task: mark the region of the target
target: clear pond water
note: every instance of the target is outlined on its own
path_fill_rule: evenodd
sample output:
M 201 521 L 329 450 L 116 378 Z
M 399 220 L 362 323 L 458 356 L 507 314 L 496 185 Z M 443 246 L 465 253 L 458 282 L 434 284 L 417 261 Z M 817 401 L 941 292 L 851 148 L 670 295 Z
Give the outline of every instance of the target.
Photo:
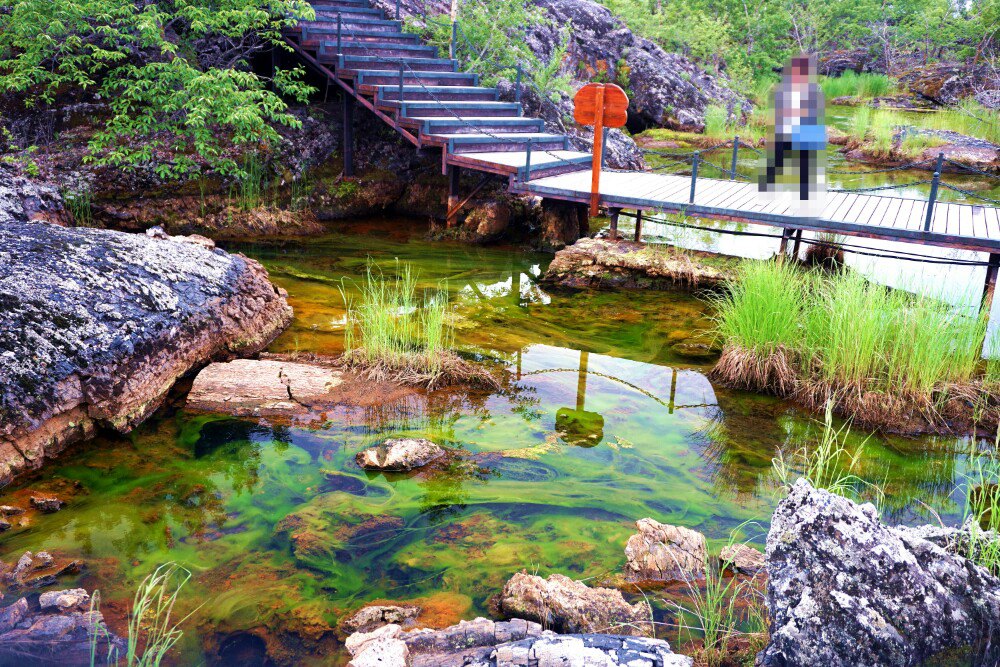
M 28 489 L 54 488 L 70 501 L 60 513 L 32 516 L 31 525 L 0 536 L 0 559 L 10 562 L 26 550 L 44 550 L 85 560 L 84 573 L 59 585 L 101 589 L 106 614 L 118 624 L 138 582 L 159 564 L 176 560 L 195 574 L 180 603 L 193 614 L 179 656 L 183 664 L 215 661 L 247 649 L 245 630 L 266 640 L 274 656 L 317 664 L 341 664 L 346 660 L 331 632 L 340 617 L 369 600 L 422 600 L 426 623 L 441 625 L 487 613 L 488 600 L 518 569 L 596 579 L 621 570 L 624 545 L 636 519 L 647 516 L 703 531 L 717 550 L 746 521 L 742 535 L 761 545 L 779 491 L 771 473 L 771 458 L 817 436 L 815 420 L 784 401 L 716 388 L 707 377 L 715 356 L 687 356 L 711 346 L 711 312 L 702 296 L 676 292 L 637 293 L 561 292 L 538 284 L 549 257 L 520 250 L 424 242 L 422 225 L 401 220 L 356 222 L 319 239 L 237 248 L 263 261 L 275 282 L 287 289 L 296 313 L 294 325 L 271 346 L 272 351 L 336 353 L 341 350 L 344 315 L 341 287 L 351 293 L 369 258 L 389 268 L 396 259 L 414 264 L 427 288 L 447 283 L 457 315 L 457 337 L 462 352 L 506 366 L 512 377 L 501 392 L 446 391 L 417 394 L 403 403 L 364 410 L 342 409 L 303 423 L 270 423 L 185 413 L 179 401 L 126 438 L 104 437 L 45 469 L 44 476 L 0 493 L 0 503 L 23 502 Z M 862 473 L 887 487 L 886 512 L 892 522 L 929 522 L 927 505 L 951 523 L 962 514 L 960 490 L 971 440 L 883 438 L 854 430 L 851 447 L 864 447 Z M 426 476 L 366 474 L 352 462 L 356 451 L 390 436 L 416 435 L 468 451 L 475 462 Z

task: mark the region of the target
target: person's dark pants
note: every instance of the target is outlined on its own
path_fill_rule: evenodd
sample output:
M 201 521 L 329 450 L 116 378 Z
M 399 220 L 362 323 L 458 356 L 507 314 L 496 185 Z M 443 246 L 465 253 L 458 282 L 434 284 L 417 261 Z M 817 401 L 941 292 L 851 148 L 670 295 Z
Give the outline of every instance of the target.
M 805 150 L 797 150 L 792 148 L 792 143 L 788 141 L 780 141 L 775 144 L 773 156 L 768 156 L 763 182 L 759 183 L 760 191 L 769 191 L 776 182 L 779 173 L 785 173 L 785 161 L 797 155 L 799 171 L 800 200 L 808 200 L 815 177 L 812 172 L 816 162 L 815 151 Z

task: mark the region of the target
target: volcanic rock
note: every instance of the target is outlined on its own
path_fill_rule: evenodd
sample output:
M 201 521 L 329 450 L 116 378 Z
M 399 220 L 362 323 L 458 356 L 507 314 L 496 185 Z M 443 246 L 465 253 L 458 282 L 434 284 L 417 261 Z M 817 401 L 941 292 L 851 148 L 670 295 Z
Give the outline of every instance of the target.
M 507 618 L 523 618 L 541 623 L 544 627 L 565 633 L 583 633 L 608 632 L 615 634 L 633 636 L 651 636 L 650 611 L 647 605 L 640 603 L 631 605 L 626 602 L 619 591 L 606 588 L 592 588 L 583 583 L 559 574 L 552 574 L 547 579 L 522 572 L 514 575 L 505 585 L 497 601 L 500 612 Z
M 1000 581 L 985 569 L 920 535 L 919 531 L 896 529 L 882 524 L 873 505 L 860 505 L 799 480 L 775 511 L 767 540 L 768 602 L 771 618 L 771 640 L 757 662 L 766 667 L 821 664 L 832 667 L 863 665 L 920 665 L 945 651 L 970 648 L 976 656 L 975 664 L 996 664 L 1000 658 L 996 640 L 1000 627 Z
M 245 257 L 182 242 L 96 229 L 67 229 L 46 223 L 0 223 L 0 309 L 5 314 L 0 329 L 0 485 L 58 454 L 70 444 L 91 436 L 98 425 L 127 433 L 160 406 L 176 379 L 211 361 L 258 353 L 289 323 L 292 315 L 283 291 L 273 286 L 261 264 Z
M 340 628 L 348 633 L 368 633 L 379 627 L 390 624 L 402 625 L 415 619 L 420 612 L 420 608 L 414 605 L 371 605 L 363 607 L 350 617 L 341 622 Z
M 682 527 L 662 524 L 650 518 L 645 518 L 635 522 L 639 532 L 630 537 L 625 548 L 627 561 L 624 571 L 626 580 L 632 582 L 675 581 L 692 581 L 705 578 L 706 542 L 704 535 L 696 531 Z
M 33 496 L 30 497 L 30 503 L 34 508 L 46 513 L 52 513 L 58 511 L 63 507 L 64 503 L 61 499 L 51 496 Z
M 721 550 L 719 558 L 720 565 L 725 568 L 741 574 L 754 575 L 764 570 L 766 566 L 764 554 L 745 544 L 739 543 L 725 547 Z

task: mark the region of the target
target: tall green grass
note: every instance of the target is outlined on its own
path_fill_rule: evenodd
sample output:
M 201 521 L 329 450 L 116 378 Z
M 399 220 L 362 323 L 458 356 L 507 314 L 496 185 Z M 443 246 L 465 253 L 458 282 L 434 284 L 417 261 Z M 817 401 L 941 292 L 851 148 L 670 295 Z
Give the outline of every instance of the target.
M 864 447 L 864 443 L 851 454 L 845 445 L 851 430 L 848 423 L 837 429 L 833 423 L 833 402 L 828 402 L 825 411 L 821 437 L 814 447 L 810 443 L 804 444 L 787 457 L 780 451 L 772 460 L 773 469 L 778 480 L 782 485 L 788 486 L 793 482 L 793 478 L 804 478 L 815 488 L 827 490 L 838 495 L 846 495 L 863 482 L 856 473 Z
M 965 551 L 966 557 L 989 570 L 995 575 L 1000 575 L 1000 460 L 995 447 L 1000 443 L 1000 435 L 998 440 L 993 449 L 981 452 L 974 452 L 970 459 L 970 470 L 965 476 L 965 525 L 968 540 Z
M 850 97 L 866 99 L 884 96 L 896 92 L 896 83 L 885 75 L 880 74 L 866 73 L 859 74 L 850 70 L 837 77 L 823 77 L 820 81 L 820 85 L 828 102 L 832 99 L 839 97 Z
M 357 300 L 350 299 L 342 288 L 342 293 L 347 311 L 347 327 L 345 333 L 345 348 L 348 354 L 370 364 L 381 364 L 396 368 L 412 368 L 430 373 L 438 372 L 442 366 L 444 354 L 453 346 L 453 332 L 446 322 L 448 299 L 446 290 L 436 290 L 417 297 L 417 275 L 409 264 L 397 263 L 391 275 L 387 275 L 376 265 L 369 263 L 363 282 L 359 286 L 360 295 Z
M 707 105 L 705 111 L 705 136 L 716 139 L 727 140 L 737 136 L 748 143 L 755 143 L 767 135 L 768 116 L 766 108 L 757 108 L 745 122 L 741 117 L 731 118 L 726 108 L 720 105 Z
M 741 268 L 727 295 L 715 299 L 717 328 L 727 347 L 714 372 L 734 385 L 793 393 L 817 408 L 833 398 L 843 406 L 846 400 L 861 412 L 900 409 L 919 406 L 929 410 L 952 387 L 966 386 L 983 378 L 981 356 L 986 336 L 986 313 L 971 316 L 946 302 L 942 294 L 917 295 L 901 290 L 891 290 L 870 282 L 857 272 L 845 271 L 830 275 L 804 272 L 788 262 L 750 261 Z M 773 378 L 776 372 L 795 375 L 778 382 Z M 769 365 L 767 374 L 756 372 L 765 359 Z

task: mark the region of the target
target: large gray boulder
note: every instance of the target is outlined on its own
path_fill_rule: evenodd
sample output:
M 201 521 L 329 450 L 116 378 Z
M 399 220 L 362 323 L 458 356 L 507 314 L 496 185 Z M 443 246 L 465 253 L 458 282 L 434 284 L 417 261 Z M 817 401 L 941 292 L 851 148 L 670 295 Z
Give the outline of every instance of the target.
M 283 291 L 271 284 L 262 265 L 244 256 L 211 249 L 182 237 L 155 237 L 92 229 L 67 229 L 50 223 L 0 223 L 0 416 L 0 486 L 22 471 L 36 468 L 71 443 L 91 436 L 99 425 L 126 433 L 156 410 L 178 378 L 212 361 L 256 354 L 287 326 L 292 316 Z
M 860 505 L 799 480 L 775 511 L 767 540 L 768 601 L 771 617 L 771 641 L 758 658 L 763 667 L 814 665 L 853 667 L 859 665 L 918 665 L 945 651 L 969 648 L 986 660 L 979 664 L 997 664 L 1000 633 L 1000 581 L 985 569 L 922 536 L 920 531 L 896 529 L 882 524 L 873 505 Z

